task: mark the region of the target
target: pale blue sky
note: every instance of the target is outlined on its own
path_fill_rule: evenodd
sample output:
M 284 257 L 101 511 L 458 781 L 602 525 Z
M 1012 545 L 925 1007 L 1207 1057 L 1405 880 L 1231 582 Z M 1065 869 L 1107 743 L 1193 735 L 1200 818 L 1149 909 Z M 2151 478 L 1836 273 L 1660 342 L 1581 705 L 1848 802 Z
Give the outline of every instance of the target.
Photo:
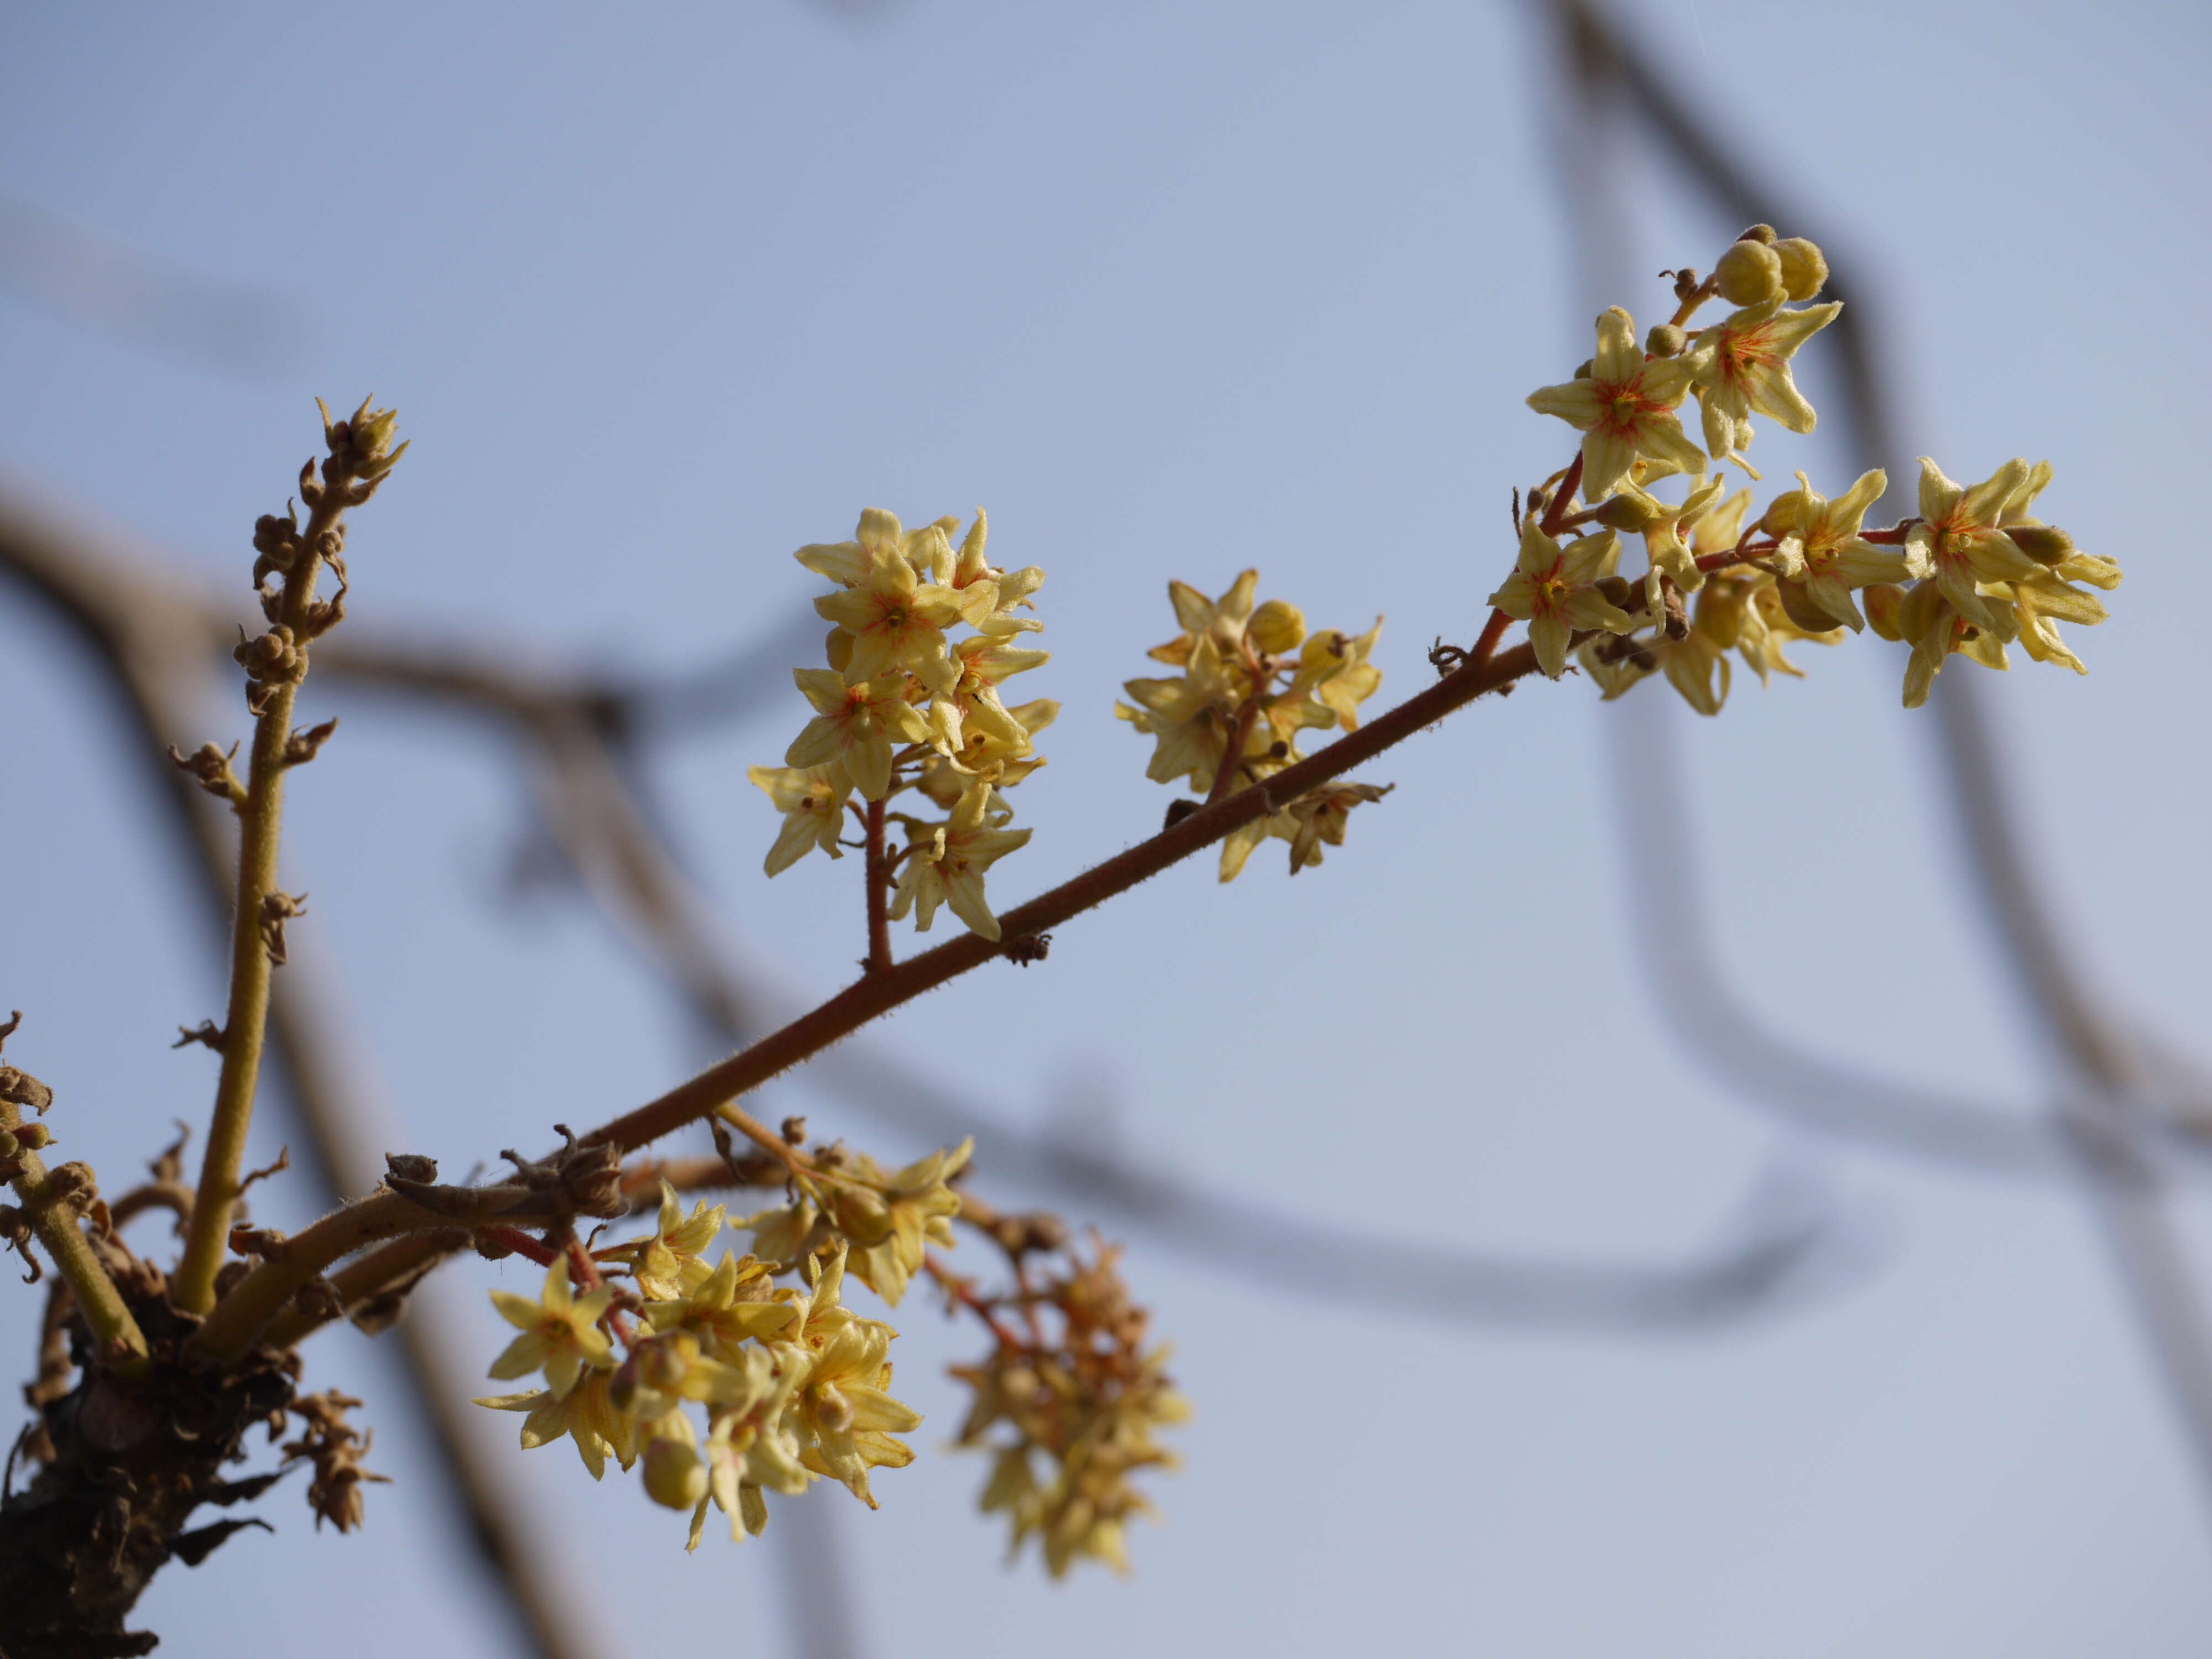
M 0 22 L 0 187 L 178 265 L 268 289 L 294 309 L 301 343 L 260 380 L 162 356 L 0 294 L 0 464 L 169 548 L 182 570 L 243 583 L 252 518 L 279 502 L 314 436 L 311 396 L 387 400 L 416 445 L 350 548 L 353 615 L 673 669 L 784 623 L 814 590 L 792 546 L 844 535 L 864 503 L 914 520 L 988 507 L 1006 564 L 1042 563 L 1048 667 L 1030 678 L 1067 708 L 1043 745 L 1052 766 L 1019 792 L 1034 843 L 993 876 L 1002 902 L 1034 891 L 1148 832 L 1143 744 L 1110 717 L 1122 679 L 1169 630 L 1171 576 L 1213 590 L 1249 563 L 1318 623 L 1389 622 L 1378 657 L 1393 701 L 1423 682 L 1430 640 L 1469 635 L 1510 557 L 1505 494 L 1564 459 L 1558 424 L 1521 406 L 1588 354 L 1584 290 L 1547 152 L 1557 95 L 1542 31 L 1516 6 L 25 7 Z M 2199 1653 L 2212 1620 L 2212 1527 L 2093 1232 L 2069 1196 L 1823 1151 L 1830 1174 L 1884 1258 L 1864 1280 L 1725 1336 L 1644 1341 L 1440 1329 L 1397 1315 L 1297 1302 L 1137 1237 L 1127 1258 L 1200 1409 L 1135 1577 L 1062 1586 L 1000 1570 L 997 1532 L 971 1513 L 981 1468 L 936 1454 L 958 1395 L 941 1375 L 975 1344 L 919 1304 L 902 1310 L 902 1389 L 931 1455 L 839 1515 L 872 1653 L 1431 1651 L 1683 1658 Z M 1626 870 L 1610 827 L 1599 708 L 1579 682 L 1484 707 L 1389 757 L 1349 846 L 1287 886 L 1271 854 L 1228 890 L 1192 868 L 1060 934 L 1042 969 L 990 971 L 902 1012 L 878 1035 L 904 1061 L 1012 1116 L 1044 1115 L 1072 1079 L 1103 1079 L 1148 1153 L 1240 1194 L 1422 1243 L 1652 1260 L 1696 1249 L 1777 1146 L 1776 1131 L 1692 1069 L 1647 1010 L 1621 919 Z M 2113 621 L 2077 641 L 2093 676 L 2023 665 L 1990 689 L 2039 845 L 2087 958 L 2176 1042 L 2201 1055 L 2212 981 L 2199 757 L 2203 653 L 2185 517 L 2212 421 L 2203 173 L 2209 15 L 2183 5 L 1649 3 L 1626 10 L 1747 164 L 1825 216 L 1785 231 L 1862 250 L 1902 350 L 1905 461 L 1924 448 L 1963 478 L 2020 452 L 2057 467 L 2045 507 L 2130 572 Z M 658 1093 L 696 1058 L 690 1036 L 598 923 L 562 907 L 516 910 L 490 880 L 523 818 L 511 776 L 475 736 L 351 706 L 337 744 L 294 791 L 288 883 L 364 1024 L 363 1042 L 411 1144 L 455 1167 Z M 1828 1052 L 2017 1103 L 2040 1105 L 2035 1042 L 1991 967 L 1932 766 L 1931 725 L 1897 707 L 1900 662 L 1870 640 L 1684 732 L 1741 988 L 1776 1025 Z M 112 1183 L 157 1149 L 170 1118 L 202 1115 L 213 1067 L 164 1036 L 217 1009 L 218 978 L 135 763 L 78 658 L 12 592 L 0 594 L 0 700 L 14 763 L 1 821 L 12 1051 L 62 1097 L 57 1130 Z M 356 1538 L 313 1537 L 296 1492 L 265 1506 L 279 1527 L 156 1584 L 144 1618 L 183 1656 L 240 1650 L 223 1632 L 246 1598 L 274 1597 L 247 1651 L 420 1658 L 497 1652 L 498 1628 L 427 1502 L 395 1379 L 349 1334 L 313 1349 L 311 1376 L 354 1388 L 398 1483 Z M 859 950 L 851 864 L 761 878 L 774 824 L 744 776 L 802 718 L 796 696 L 670 753 L 661 775 L 689 853 L 732 933 L 799 993 L 834 988 Z M 709 1638 L 784 1651 L 775 1540 L 683 1555 L 682 1523 L 562 1452 L 526 1460 L 544 1510 L 639 1655 Z M 1712 220 L 1662 161 L 1624 162 L 1639 317 L 1664 302 L 1660 267 L 1706 262 L 1735 227 Z M 1807 465 L 1832 490 L 1853 458 L 1769 431 L 1769 478 Z M 914 1150 L 811 1091 L 777 1095 L 860 1142 Z M 0 1350 L 28 1368 L 33 1295 L 0 1290 Z M 487 1361 L 495 1268 L 459 1269 Z

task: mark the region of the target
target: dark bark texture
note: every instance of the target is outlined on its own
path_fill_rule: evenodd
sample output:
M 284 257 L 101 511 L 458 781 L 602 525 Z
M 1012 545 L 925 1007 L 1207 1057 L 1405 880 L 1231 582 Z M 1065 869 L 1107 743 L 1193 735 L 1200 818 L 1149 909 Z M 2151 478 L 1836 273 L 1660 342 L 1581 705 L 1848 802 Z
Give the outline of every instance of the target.
M 143 1380 L 129 1383 L 95 1369 L 82 1326 L 68 1321 L 77 1382 L 66 1394 L 46 1402 L 16 1447 L 43 1464 L 27 1487 L 0 1501 L 0 1659 L 120 1659 L 152 1651 L 159 1638 L 125 1628 L 131 1612 L 156 1571 L 173 1558 L 194 1565 L 240 1528 L 265 1523 L 234 1518 L 189 1524 L 202 1504 L 228 1505 L 258 1497 L 276 1476 L 225 1479 L 224 1470 L 246 1456 L 245 1437 L 258 1422 L 279 1433 L 295 1389 L 296 1358 L 261 1352 L 221 1376 L 190 1364 L 183 1349 L 197 1323 L 169 1309 L 164 1295 L 125 1293 L 153 1350 L 151 1370 Z

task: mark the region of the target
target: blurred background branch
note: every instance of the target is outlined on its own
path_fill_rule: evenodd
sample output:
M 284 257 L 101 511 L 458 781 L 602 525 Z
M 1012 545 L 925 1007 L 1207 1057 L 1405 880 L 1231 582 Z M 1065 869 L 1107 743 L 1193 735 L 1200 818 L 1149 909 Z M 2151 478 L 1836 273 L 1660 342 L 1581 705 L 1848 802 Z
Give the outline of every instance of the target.
M 1798 1126 L 1954 1169 L 1988 1172 L 2071 1172 L 2096 1217 L 2119 1280 L 2197 1462 L 2202 1494 L 2212 1503 L 2212 1309 L 2173 1212 L 2172 1165 L 2178 1148 L 2201 1154 L 2202 1084 L 2170 1064 L 2162 1081 L 2185 1085 L 2183 1097 L 2158 1095 L 2112 995 L 2087 983 L 2050 904 L 2051 879 L 2033 872 L 2017 804 L 2003 784 L 1983 686 L 1963 665 L 1936 682 L 1942 777 L 1976 895 L 2051 1072 L 2051 1103 L 2036 1115 L 1960 1101 L 1844 1067 L 1784 1037 L 1729 989 L 1729 969 L 1714 943 L 1693 822 L 1686 806 L 1671 726 L 1680 715 L 1653 695 L 1630 700 L 1608 725 L 1621 843 L 1631 871 L 1652 864 L 1674 878 L 1625 882 L 1648 989 L 1689 1054 L 1740 1096 Z M 1745 171 L 1745 146 L 1712 127 L 1593 0 L 1548 0 L 1571 106 L 1630 111 L 1721 213 L 1741 222 L 1803 228 L 1814 221 L 1804 206 Z M 1832 264 L 1850 275 L 1829 288 L 1845 305 L 1831 332 L 1843 362 L 1843 404 L 1860 464 L 1905 477 L 1894 404 L 1899 380 L 1881 346 L 1884 307 L 1869 295 L 1873 266 L 1824 235 Z M 1599 120 L 1576 124 L 1580 188 L 1562 191 L 1585 252 L 1611 287 L 1626 275 L 1599 178 L 1619 165 L 1623 126 Z

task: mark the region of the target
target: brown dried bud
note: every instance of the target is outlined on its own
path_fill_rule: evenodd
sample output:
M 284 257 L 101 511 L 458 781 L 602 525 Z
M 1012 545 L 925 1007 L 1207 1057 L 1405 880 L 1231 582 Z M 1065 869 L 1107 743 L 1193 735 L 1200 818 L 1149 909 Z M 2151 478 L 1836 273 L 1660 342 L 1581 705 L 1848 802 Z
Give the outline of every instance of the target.
M 434 1182 L 438 1176 L 436 1160 L 424 1155 L 404 1153 L 386 1153 L 387 1177 L 423 1183 Z
M 554 1126 L 568 1141 L 568 1146 L 550 1161 L 560 1187 L 576 1213 L 608 1218 L 627 1214 L 628 1206 L 622 1192 L 621 1151 L 611 1142 L 580 1146 L 567 1125 Z
M 65 1206 L 82 1213 L 90 1211 L 100 1201 L 95 1175 L 90 1165 L 79 1162 L 70 1162 L 56 1166 L 48 1172 L 47 1190 L 49 1201 L 57 1206 Z
M 1678 301 L 1686 301 L 1695 295 L 1702 285 L 1702 279 L 1698 272 L 1692 267 L 1684 267 L 1674 273 L 1674 293 Z
M 283 754 L 283 763 L 288 767 L 305 764 L 313 760 L 335 732 L 339 722 L 335 717 L 304 731 L 294 731 L 288 738 Z
M 210 740 L 188 757 L 172 745 L 167 751 L 173 764 L 190 775 L 207 793 L 235 805 L 244 801 L 246 794 L 229 764 L 239 746 L 234 743 L 227 752 Z
M 42 1115 L 51 1107 L 53 1098 L 52 1091 L 34 1077 L 13 1066 L 0 1064 L 0 1100 L 29 1109 Z
M 285 931 L 286 921 L 306 915 L 304 905 L 308 895 L 289 896 L 276 890 L 263 896 L 259 913 L 260 929 L 264 944 L 272 963 L 283 966 L 288 960 Z
M 1635 598 L 1638 608 L 1641 608 L 1640 584 L 1632 584 L 1627 578 L 1613 575 L 1601 579 L 1595 585 L 1598 592 L 1607 602 L 1618 609 L 1629 610 L 1632 598 Z
M 1577 380 L 1594 377 L 1595 359 L 1585 359 L 1577 367 L 1571 378 Z

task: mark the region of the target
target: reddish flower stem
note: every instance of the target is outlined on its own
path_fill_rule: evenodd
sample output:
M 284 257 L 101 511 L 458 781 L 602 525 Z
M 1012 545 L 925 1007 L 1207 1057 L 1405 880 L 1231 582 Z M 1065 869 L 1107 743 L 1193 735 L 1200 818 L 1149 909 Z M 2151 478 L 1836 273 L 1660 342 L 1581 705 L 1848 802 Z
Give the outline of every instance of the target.
M 885 854 L 885 800 L 869 800 L 866 811 L 866 845 L 864 879 L 866 890 L 868 951 L 866 966 L 871 974 L 889 971 L 893 965 L 888 915 L 889 876 Z
M 948 1272 L 933 1255 L 926 1255 L 923 1265 L 926 1272 L 957 1304 L 970 1311 L 984 1324 L 1003 1347 L 1026 1352 L 1029 1346 L 1000 1321 L 990 1304 L 975 1295 L 965 1280 Z
M 1224 757 L 1206 800 L 1207 805 L 1221 800 L 1235 787 L 1243 773 L 1243 754 L 1260 707 L 1256 697 L 1246 697 L 1232 718 L 1228 732 Z
M 550 1267 L 558 1259 L 559 1252 L 517 1227 L 500 1225 L 477 1229 L 477 1237 L 480 1242 L 510 1250 L 542 1267 Z
M 1578 447 L 1547 507 L 1539 528 L 1547 536 L 1556 536 L 1565 522 L 1583 475 L 1584 462 L 1582 452 Z

